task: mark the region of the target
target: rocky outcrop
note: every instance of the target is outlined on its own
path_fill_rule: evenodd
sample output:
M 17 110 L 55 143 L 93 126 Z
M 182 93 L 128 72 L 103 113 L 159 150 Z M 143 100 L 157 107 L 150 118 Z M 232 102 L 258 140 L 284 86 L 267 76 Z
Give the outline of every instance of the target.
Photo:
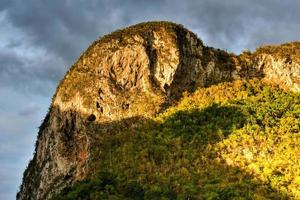
M 60 83 L 54 96 L 48 113 L 39 131 L 34 157 L 25 172 L 22 185 L 16 199 L 48 199 L 57 191 L 83 178 L 93 171 L 93 158 L 97 156 L 93 152 L 97 145 L 101 145 L 98 134 L 107 134 L 114 129 L 114 123 L 122 120 L 144 118 L 152 116 L 171 105 L 179 99 L 184 91 L 192 91 L 199 87 L 205 87 L 220 82 L 236 79 L 258 77 L 273 81 L 293 90 L 299 90 L 299 61 L 287 61 L 287 58 L 278 59 L 270 54 L 265 53 L 257 54 L 244 54 L 240 56 L 231 55 L 223 51 L 204 46 L 202 42 L 191 32 L 180 25 L 167 22 L 151 22 L 136 25 L 113 33 L 104 37 L 93 43 L 71 68 Z
M 292 42 L 281 45 L 268 46 L 264 46 L 259 48 L 253 53 L 249 52 L 245 52 L 238 56 L 232 56 L 234 61 L 235 71 L 233 74 L 233 79 L 246 78 L 258 77 L 268 82 L 272 82 L 273 84 L 277 84 L 279 87 L 297 92 L 300 92 L 300 42 Z

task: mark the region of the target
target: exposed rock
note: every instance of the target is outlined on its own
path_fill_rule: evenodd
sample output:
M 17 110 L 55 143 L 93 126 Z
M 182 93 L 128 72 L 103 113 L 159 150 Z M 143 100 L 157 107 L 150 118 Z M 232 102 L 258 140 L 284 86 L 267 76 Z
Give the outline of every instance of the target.
M 300 91 L 300 42 L 293 42 L 280 45 L 269 46 L 265 46 L 258 48 L 255 53 L 245 52 L 239 56 L 234 56 L 235 66 L 236 70 L 234 73 L 233 79 L 242 78 L 260 77 L 267 81 L 272 82 L 276 84 L 280 87 L 284 89 L 288 89 L 296 92 Z
M 110 34 L 93 43 L 71 68 L 65 76 L 58 87 L 48 114 L 39 130 L 34 157 L 25 172 L 22 185 L 16 199 L 47 199 L 57 191 L 83 178 L 93 170 L 93 146 L 101 145 L 101 141 L 97 141 L 97 134 L 108 134 L 113 128 L 105 123 L 142 116 L 146 118 L 154 115 L 178 100 L 184 91 L 192 91 L 199 87 L 205 87 L 219 82 L 242 78 L 261 77 L 270 81 L 274 81 L 284 87 L 299 91 L 300 70 L 298 61 L 286 57 L 280 58 L 275 57 L 272 53 L 246 54 L 239 56 L 229 54 L 224 51 L 207 47 L 191 32 L 180 25 L 166 22 L 153 22 L 140 24 Z

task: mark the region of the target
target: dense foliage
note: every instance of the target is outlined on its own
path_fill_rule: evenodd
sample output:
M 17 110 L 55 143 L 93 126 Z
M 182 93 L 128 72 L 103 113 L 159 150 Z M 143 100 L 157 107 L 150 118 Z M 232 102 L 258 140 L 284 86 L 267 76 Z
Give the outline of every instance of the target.
M 282 91 L 275 86 L 266 85 L 257 80 L 225 83 L 198 90 L 192 94 L 185 94 L 179 103 L 152 119 L 144 119 L 139 123 L 135 123 L 120 131 L 101 136 L 101 144 L 95 152 L 95 156 L 98 160 L 95 173 L 83 181 L 63 190 L 60 194 L 56 195 L 53 199 L 223 199 L 300 199 L 300 94 Z

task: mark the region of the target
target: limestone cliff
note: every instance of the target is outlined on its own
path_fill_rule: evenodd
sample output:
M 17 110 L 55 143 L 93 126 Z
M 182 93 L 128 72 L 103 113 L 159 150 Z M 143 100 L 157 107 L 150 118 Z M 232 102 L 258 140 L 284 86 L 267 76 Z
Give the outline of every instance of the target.
M 298 43 L 284 46 L 286 54 L 279 53 L 278 47 L 264 47 L 253 53 L 244 53 L 239 56 L 229 54 L 224 51 L 204 46 L 201 40 L 194 34 L 180 25 L 167 22 L 152 22 L 140 24 L 114 32 L 94 42 L 69 70 L 59 85 L 53 98 L 51 106 L 39 132 L 34 156 L 24 174 L 23 183 L 16 199 L 48 199 L 57 191 L 85 177 L 95 169 L 94 160 L 96 156 L 94 151 L 101 143 L 98 134 L 108 134 L 116 129 L 115 124 L 121 121 L 125 123 L 117 126 L 121 130 L 128 120 L 138 120 L 152 116 L 176 102 L 185 90 L 191 92 L 200 87 L 205 87 L 215 83 L 237 79 L 257 77 L 278 83 L 282 87 L 298 91 L 300 90 L 300 70 L 298 56 L 300 48 Z
M 281 88 L 288 89 L 294 91 L 300 91 L 299 85 L 300 83 L 300 42 L 292 42 L 281 45 L 265 46 L 259 47 L 254 53 L 248 52 L 244 52 L 238 56 L 233 56 L 234 64 L 236 70 L 236 74 L 239 74 L 239 76 L 232 75 L 234 79 L 247 77 L 249 78 L 254 77 L 258 77 L 262 78 L 267 81 L 272 82 L 276 84 Z

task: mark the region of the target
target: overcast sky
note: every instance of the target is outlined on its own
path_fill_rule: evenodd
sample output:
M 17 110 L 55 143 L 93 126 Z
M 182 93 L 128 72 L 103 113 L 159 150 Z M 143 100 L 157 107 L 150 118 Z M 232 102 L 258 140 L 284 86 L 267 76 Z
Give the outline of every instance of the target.
M 197 34 L 205 44 L 237 53 L 245 49 L 254 50 L 258 45 L 280 43 L 296 40 L 300 40 L 300 1 L 292 0 L 192 0 L 151 0 L 147 1 L 137 0 L 47 0 L 0 0 L 0 7 L 0 158 L 0 199 L 13 199 L 21 182 L 22 174 L 29 160 L 32 156 L 37 130 L 46 113 L 56 86 L 68 68 L 88 46 L 93 41 L 104 34 L 142 21 L 167 20 L 182 24 Z

